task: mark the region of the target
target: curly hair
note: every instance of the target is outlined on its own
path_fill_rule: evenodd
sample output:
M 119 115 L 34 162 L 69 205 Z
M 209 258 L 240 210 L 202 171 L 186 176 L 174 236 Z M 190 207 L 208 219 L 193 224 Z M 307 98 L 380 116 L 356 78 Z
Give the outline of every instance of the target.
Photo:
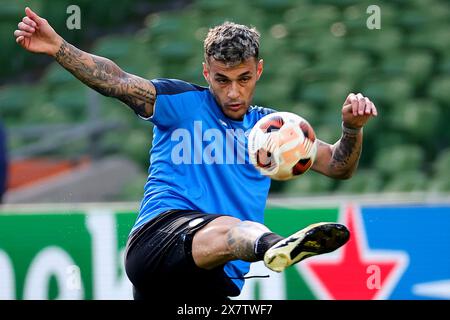
M 234 66 L 239 64 L 245 60 L 252 57 L 258 60 L 259 52 L 259 45 L 260 33 L 253 27 L 249 27 L 231 22 L 227 21 L 222 24 L 214 27 L 210 29 L 204 41 L 204 51 L 205 61 L 212 57 L 216 60 L 223 62 L 229 66 Z

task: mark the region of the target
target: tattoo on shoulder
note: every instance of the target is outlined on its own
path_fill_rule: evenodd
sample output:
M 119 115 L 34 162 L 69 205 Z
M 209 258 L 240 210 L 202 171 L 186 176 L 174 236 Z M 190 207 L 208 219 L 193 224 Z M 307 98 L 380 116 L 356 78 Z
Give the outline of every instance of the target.
M 153 87 L 149 80 L 144 79 L 132 76 L 128 76 L 123 80 L 121 85 L 122 87 L 121 89 L 124 94 L 118 98 L 132 108 L 137 114 L 143 115 L 147 115 L 153 113 L 148 110 L 149 106 L 152 110 L 156 100 L 156 92 L 152 89 Z

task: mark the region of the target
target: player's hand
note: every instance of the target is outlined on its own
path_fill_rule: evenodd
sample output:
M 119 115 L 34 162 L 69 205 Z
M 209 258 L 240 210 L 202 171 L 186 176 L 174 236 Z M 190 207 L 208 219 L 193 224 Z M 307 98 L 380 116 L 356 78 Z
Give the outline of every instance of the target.
M 28 7 L 26 7 L 25 12 L 26 15 L 18 25 L 18 30 L 15 30 L 14 35 L 16 38 L 16 42 L 28 51 L 36 53 L 43 53 L 54 56 L 59 49 L 62 42 L 62 39 L 49 24 L 46 19 L 40 17 Z
M 347 96 L 342 109 L 342 120 L 345 127 L 350 128 L 358 129 L 363 127 L 370 118 L 377 115 L 377 110 L 373 102 L 369 98 L 365 97 L 360 93 L 357 94 L 351 93 Z

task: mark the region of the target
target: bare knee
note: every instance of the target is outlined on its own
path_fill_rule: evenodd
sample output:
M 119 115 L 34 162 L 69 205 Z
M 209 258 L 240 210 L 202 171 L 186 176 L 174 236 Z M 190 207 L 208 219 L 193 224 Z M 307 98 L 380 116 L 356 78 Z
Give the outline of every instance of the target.
M 239 259 L 252 262 L 256 260 L 254 249 L 254 244 L 257 238 L 270 230 L 263 225 L 252 221 L 242 221 L 236 218 L 226 216 L 222 216 L 209 223 L 195 234 L 192 245 L 192 253 L 194 261 L 199 268 L 211 269 L 232 260 Z
M 215 219 L 196 232 L 193 238 L 192 247 L 192 254 L 194 261 L 199 268 L 210 269 L 232 260 L 232 255 L 227 244 L 227 234 L 235 225 L 241 222 L 239 219 L 227 216 L 222 216 Z

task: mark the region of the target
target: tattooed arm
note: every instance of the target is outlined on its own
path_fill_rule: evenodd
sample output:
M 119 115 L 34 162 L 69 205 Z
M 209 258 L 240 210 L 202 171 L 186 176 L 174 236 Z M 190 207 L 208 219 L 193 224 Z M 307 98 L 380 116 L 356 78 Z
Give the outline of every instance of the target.
M 356 95 L 351 92 L 347 98 L 342 109 L 342 136 L 333 146 L 318 139 L 318 149 L 316 159 L 313 165 L 312 169 L 325 175 L 333 178 L 342 179 L 349 179 L 357 168 L 362 149 L 363 134 L 362 129 L 370 117 L 377 116 L 377 110 L 373 103 L 366 97 L 359 93 Z
M 110 60 L 84 52 L 69 44 L 60 36 L 59 36 L 45 19 L 40 17 L 28 7 L 24 10 L 26 15 L 18 25 L 18 29 L 14 33 L 17 43 L 30 52 L 39 53 L 44 53 L 54 57 L 56 61 L 80 80 L 87 85 L 102 94 L 110 97 L 114 97 L 125 103 L 138 114 L 149 118 L 153 113 L 153 107 L 155 102 L 156 90 L 151 82 L 140 77 L 126 73 Z
M 322 141 L 318 140 L 318 147 L 317 156 L 312 169 L 325 175 L 333 178 L 342 179 L 346 179 L 350 178 L 357 167 L 362 148 L 362 130 L 357 133 L 343 132 L 340 140 L 333 145 L 331 145 Z
M 149 118 L 153 113 L 153 107 L 155 102 L 156 92 L 153 84 L 149 81 L 137 76 L 126 73 L 113 62 L 111 60 L 83 52 L 64 40 L 63 39 L 61 45 L 55 56 L 57 62 L 84 83 L 93 89 L 106 96 L 117 98 L 126 104 L 138 114 Z

